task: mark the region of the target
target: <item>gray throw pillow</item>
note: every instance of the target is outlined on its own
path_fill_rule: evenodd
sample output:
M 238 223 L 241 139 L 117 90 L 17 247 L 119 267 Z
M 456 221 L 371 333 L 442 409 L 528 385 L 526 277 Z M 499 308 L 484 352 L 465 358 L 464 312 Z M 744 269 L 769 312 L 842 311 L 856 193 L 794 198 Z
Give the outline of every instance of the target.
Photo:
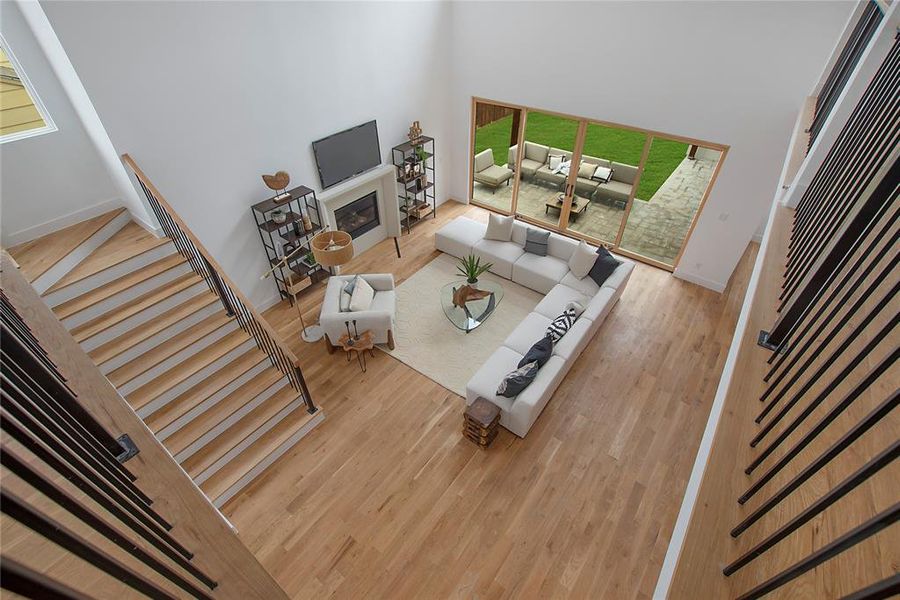
M 359 276 L 357 275 L 347 282 L 342 290 L 352 296 L 354 290 Z
M 598 256 L 588 275 L 597 285 L 602 287 L 603 284 L 621 263 L 613 257 L 605 247 L 600 246 L 597 251 Z
M 539 256 L 547 256 L 547 249 L 550 232 L 548 231 L 544 232 L 533 228 L 528 228 L 526 234 L 526 241 L 524 247 L 524 252 L 535 254 Z
M 516 396 L 524 390 L 535 378 L 538 370 L 538 366 L 536 362 L 531 362 L 507 374 L 501 382 L 497 390 L 497 395 L 512 398 Z
M 520 368 L 535 361 L 540 369 L 543 365 L 548 361 L 552 354 L 553 346 L 553 342 L 549 335 L 545 335 L 542 339 L 537 342 L 527 351 L 525 355 L 520 361 L 517 366 Z

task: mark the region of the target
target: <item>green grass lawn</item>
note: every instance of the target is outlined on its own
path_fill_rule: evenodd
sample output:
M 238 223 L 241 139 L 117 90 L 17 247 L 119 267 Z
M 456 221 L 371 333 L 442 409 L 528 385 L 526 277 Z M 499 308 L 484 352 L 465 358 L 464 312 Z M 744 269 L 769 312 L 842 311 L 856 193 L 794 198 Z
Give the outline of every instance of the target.
M 586 155 L 631 165 L 638 166 L 647 135 L 639 132 L 589 124 L 583 151 Z M 648 201 L 685 157 L 689 145 L 682 143 L 655 137 L 635 197 Z M 570 151 L 573 149 L 578 123 L 575 121 L 556 116 L 533 112 L 528 114 L 525 136 L 525 140 Z M 506 164 L 513 116 L 508 116 L 476 130 L 475 153 L 488 148 L 493 149 L 495 163 L 501 165 Z

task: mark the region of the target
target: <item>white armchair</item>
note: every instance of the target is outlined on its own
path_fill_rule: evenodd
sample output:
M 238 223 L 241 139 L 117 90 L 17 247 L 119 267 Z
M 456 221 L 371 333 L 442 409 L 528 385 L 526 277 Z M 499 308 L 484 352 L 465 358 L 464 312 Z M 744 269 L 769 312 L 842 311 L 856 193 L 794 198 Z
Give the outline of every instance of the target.
M 392 274 L 365 274 L 360 275 L 375 291 L 373 302 L 368 310 L 363 311 L 341 312 L 340 307 L 340 295 L 344 286 L 357 275 L 337 275 L 329 277 L 320 314 L 320 324 L 325 334 L 326 347 L 329 353 L 333 352 L 341 335 L 347 332 L 345 322 L 350 321 L 356 320 L 357 331 L 372 330 L 375 344 L 387 344 L 389 348 L 394 349 L 393 333 L 396 311 L 395 282 Z

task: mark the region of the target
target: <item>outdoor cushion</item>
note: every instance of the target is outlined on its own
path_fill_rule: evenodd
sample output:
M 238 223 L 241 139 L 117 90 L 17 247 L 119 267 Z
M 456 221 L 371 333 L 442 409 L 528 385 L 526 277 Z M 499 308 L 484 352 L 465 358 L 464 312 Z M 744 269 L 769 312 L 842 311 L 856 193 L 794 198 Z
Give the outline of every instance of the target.
M 591 297 L 561 283 L 554 286 L 547 294 L 537 305 L 534 309 L 535 312 L 549 319 L 554 319 L 563 311 L 568 303 L 573 301 L 577 302 L 582 306 L 587 306 Z
M 510 241 L 515 220 L 514 216 L 505 216 L 494 213 L 490 213 L 487 228 L 484 234 L 484 239 L 502 241 Z
M 614 172 L 611 168 L 602 166 L 597 166 L 591 176 L 591 178 L 604 183 L 608 182 L 611 178 Z
M 587 155 L 582 155 L 582 161 L 590 163 L 596 166 L 600 166 L 609 167 L 610 163 L 608 160 Z
M 482 262 L 486 261 L 492 263 L 490 271 L 498 275 L 507 279 L 512 279 L 512 273 L 513 265 L 516 261 L 524 252 L 523 248 L 515 244 L 500 241 L 483 239 L 475 244 L 471 252 L 482 259 Z
M 572 156 L 572 152 L 562 149 L 552 147 L 548 150 L 550 155 L 560 155 L 564 156 L 566 160 L 570 160 Z
M 612 162 L 611 165 L 615 172 L 613 177 L 615 181 L 618 181 L 629 184 L 633 184 L 637 173 L 637 167 L 616 162 Z
M 535 173 L 537 169 L 541 167 L 544 163 L 534 160 L 527 158 L 523 158 L 520 165 L 521 172 L 526 175 L 531 176 Z
M 597 167 L 591 163 L 585 162 L 581 162 L 578 172 L 578 177 L 590 179 Z
M 533 160 L 541 164 L 546 163 L 549 152 L 549 147 L 547 146 L 527 141 L 524 142 L 525 151 L 523 159 Z
M 475 243 L 483 239 L 486 229 L 486 224 L 464 217 L 457 217 L 438 230 L 435 235 L 435 246 L 438 250 L 459 258 L 464 258 L 470 254 Z
M 549 157 L 549 170 L 554 171 L 560 167 L 564 159 L 563 155 L 559 154 L 551 154 Z
M 511 179 L 514 173 L 511 169 L 495 165 L 491 165 L 483 170 L 476 172 L 474 177 L 475 181 L 494 187 L 498 187 L 510 179 Z
M 512 281 L 543 294 L 548 293 L 569 272 L 567 263 L 553 256 L 540 256 L 526 252 L 516 260 L 512 272 Z
M 549 326 L 551 319 L 539 313 L 533 312 L 527 315 L 513 330 L 507 337 L 503 344 L 507 347 L 521 354 L 526 354 L 533 344 L 538 340 L 545 336 L 547 327 Z
M 476 173 L 480 172 L 494 165 L 493 153 L 491 148 L 488 148 L 475 155 L 474 160 L 474 169 Z

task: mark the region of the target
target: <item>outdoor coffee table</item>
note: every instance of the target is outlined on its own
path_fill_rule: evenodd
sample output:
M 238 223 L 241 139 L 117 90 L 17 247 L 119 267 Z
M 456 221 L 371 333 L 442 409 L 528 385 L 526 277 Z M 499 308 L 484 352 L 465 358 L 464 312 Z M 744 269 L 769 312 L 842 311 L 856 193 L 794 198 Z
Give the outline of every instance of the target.
M 441 288 L 440 299 L 443 310 L 449 321 L 456 327 L 468 333 L 483 324 L 493 313 L 503 297 L 503 287 L 498 283 L 484 279 L 473 284 L 474 289 L 489 292 L 486 297 L 470 300 L 462 307 L 454 305 L 453 300 L 454 292 L 459 288 L 467 284 L 465 280 L 448 283 Z
M 586 212 L 589 201 L 584 199 L 577 203 L 573 198 L 573 203 L 570 210 L 570 218 L 574 221 L 580 217 L 582 213 Z M 554 209 L 561 212 L 562 204 L 561 198 L 554 201 L 547 201 L 545 204 L 545 214 L 548 214 L 550 209 Z

